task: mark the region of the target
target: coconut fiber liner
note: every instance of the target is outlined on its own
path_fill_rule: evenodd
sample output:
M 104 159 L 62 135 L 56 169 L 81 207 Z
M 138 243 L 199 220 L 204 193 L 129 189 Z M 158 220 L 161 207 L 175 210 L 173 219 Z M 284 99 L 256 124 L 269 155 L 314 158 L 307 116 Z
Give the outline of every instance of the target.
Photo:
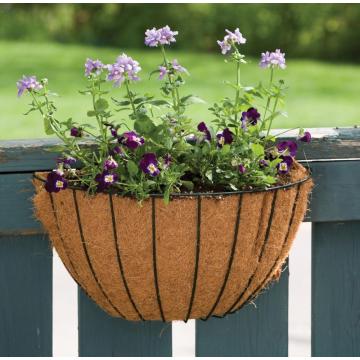
M 281 268 L 288 255 L 294 237 L 307 209 L 308 197 L 312 187 L 312 181 L 304 167 L 296 163 L 291 173 L 291 185 L 258 192 L 227 193 L 222 195 L 198 194 L 190 196 L 173 196 L 169 204 L 165 205 L 161 197 L 154 195 L 140 205 L 135 199 L 105 193 L 89 196 L 84 190 L 68 189 L 55 194 L 46 192 L 39 177 L 44 179 L 47 174 L 37 173 L 34 182 L 37 193 L 34 198 L 36 215 L 50 235 L 52 243 L 70 274 L 82 289 L 109 315 L 130 320 L 159 320 L 163 321 L 197 319 L 205 320 L 212 316 L 222 317 L 238 310 L 255 298 L 264 287 L 281 273 Z

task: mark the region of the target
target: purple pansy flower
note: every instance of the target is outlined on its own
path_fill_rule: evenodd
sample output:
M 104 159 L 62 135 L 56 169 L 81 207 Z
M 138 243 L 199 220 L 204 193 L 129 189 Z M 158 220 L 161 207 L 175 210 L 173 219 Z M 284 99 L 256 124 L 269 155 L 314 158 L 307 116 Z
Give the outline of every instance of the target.
M 30 91 L 28 92 L 42 90 L 43 86 L 40 82 L 37 81 L 36 76 L 23 76 L 23 78 L 18 81 L 17 84 L 18 92 L 17 96 L 21 96 L 25 90 Z
M 166 67 L 164 66 L 159 66 L 159 80 L 163 80 L 163 78 L 167 75 L 168 71 Z
M 90 76 L 91 74 L 100 75 L 104 66 L 104 64 L 99 60 L 93 60 L 89 58 L 88 57 L 85 63 L 85 76 Z
M 311 141 L 311 133 L 309 131 L 305 131 L 303 135 L 304 136 L 299 137 L 299 140 L 303 142 L 308 143 Z
M 200 122 L 197 127 L 197 128 L 199 131 L 204 133 L 204 136 L 205 140 L 209 141 L 211 140 L 211 136 L 210 132 L 207 127 L 205 123 L 206 122 Z
M 82 129 L 79 127 L 72 127 L 70 131 L 70 135 L 74 137 L 82 137 L 83 133 L 82 134 Z
M 172 161 L 172 158 L 170 154 L 166 154 L 163 159 L 163 166 L 165 169 L 169 167 Z
M 114 64 L 106 65 L 109 72 L 107 79 L 109 81 L 113 81 L 115 86 L 120 86 L 127 77 L 129 80 L 136 81 L 140 78 L 136 75 L 141 69 L 138 62 L 130 57 L 124 53 L 119 56 Z
M 174 70 L 180 72 L 184 72 L 188 73 L 187 69 L 182 66 L 179 64 L 177 59 L 173 59 L 175 60 L 172 60 L 171 64 Z
M 160 171 L 158 167 L 158 162 L 154 153 L 145 153 L 140 161 L 139 165 L 142 171 L 147 174 L 154 177 L 158 175 Z
M 109 155 L 112 156 L 118 155 L 120 156 L 124 156 L 124 153 L 120 146 L 118 146 L 116 145 L 111 151 L 110 149 Z
M 118 167 L 118 163 L 111 157 L 113 156 L 110 156 L 105 160 L 104 165 L 104 170 L 109 170 L 116 169 Z
M 119 143 L 121 143 L 129 148 L 133 150 L 144 144 L 144 138 L 140 137 L 136 132 L 132 131 L 128 132 L 125 132 L 119 139 Z
M 277 165 L 279 175 L 280 174 L 287 174 L 290 170 L 293 163 L 293 158 L 290 156 L 283 156 L 282 158 L 282 162 Z
M 178 33 L 177 31 L 172 31 L 168 25 L 167 24 L 164 28 L 156 29 L 155 27 L 151 29 L 147 29 L 145 33 L 145 45 L 146 45 L 150 47 L 156 47 L 160 45 L 170 45 L 172 42 L 176 42 L 175 36 L 179 34 Z
M 246 173 L 246 169 L 244 165 L 242 164 L 241 163 L 238 167 L 239 173 L 242 174 Z
M 223 41 L 218 40 L 217 42 L 221 49 L 222 54 L 224 55 L 231 50 L 231 45 L 234 44 L 244 44 L 246 43 L 246 39 L 244 38 L 239 30 L 239 28 L 238 28 L 233 32 L 232 32 L 226 29 L 226 33 L 228 34 L 224 37 Z
M 116 138 L 118 136 L 117 131 L 117 129 L 113 127 L 111 127 L 110 130 L 112 136 Z
M 61 163 L 65 165 L 69 165 L 70 166 L 76 163 L 76 159 L 74 157 L 70 156 L 64 156 L 66 157 L 59 158 L 57 159 L 57 163 L 59 164 Z
M 193 145 L 194 144 L 197 142 L 197 138 L 195 134 L 190 134 L 185 136 L 185 141 L 188 143 Z
M 297 150 L 297 146 L 296 142 L 290 140 L 288 141 L 283 141 L 277 144 L 277 149 L 280 154 L 281 154 L 287 151 L 290 155 L 290 156 L 294 157 L 296 154 Z
M 247 110 L 248 111 L 242 112 L 241 122 L 242 120 L 242 128 L 245 129 L 247 124 L 256 125 L 260 117 L 260 113 L 254 108 L 252 107 Z
M 66 179 L 63 177 L 63 173 L 55 170 L 48 174 L 45 186 L 46 191 L 51 192 L 49 193 L 54 192 L 56 193 L 62 190 L 66 189 L 68 184 Z
M 115 182 L 116 182 L 118 178 L 117 174 L 113 174 L 106 170 L 101 173 L 96 175 L 95 180 L 98 184 L 97 189 L 98 191 L 102 191 L 106 189 Z
M 281 53 L 281 49 L 276 49 L 276 51 L 275 52 L 271 52 L 267 51 L 266 52 L 261 54 L 261 59 L 259 65 L 261 68 L 265 68 L 274 67 L 272 68 L 278 67 L 282 69 L 286 69 L 285 58 L 285 53 Z
M 217 144 L 220 149 L 223 145 L 227 144 L 231 144 L 233 141 L 233 133 L 227 128 L 226 128 L 221 132 L 220 132 L 216 135 L 217 139 Z
M 269 165 L 269 161 L 265 159 L 261 159 L 259 162 L 260 167 L 268 167 Z

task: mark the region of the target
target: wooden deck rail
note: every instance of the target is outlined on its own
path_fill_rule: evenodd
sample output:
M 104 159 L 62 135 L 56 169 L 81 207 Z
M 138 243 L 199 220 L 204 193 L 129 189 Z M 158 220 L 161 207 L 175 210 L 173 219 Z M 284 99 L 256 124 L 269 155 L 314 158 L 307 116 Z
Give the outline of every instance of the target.
M 311 168 L 315 184 L 307 220 L 312 222 L 312 356 L 360 356 L 360 128 L 345 128 L 340 129 L 312 129 L 313 141 L 301 147 L 298 158 L 308 162 Z M 33 216 L 31 200 L 33 193 L 31 180 L 33 171 L 53 169 L 56 155 L 48 150 L 57 143 L 53 140 L 23 140 L 19 141 L 0 141 L 0 356 L 52 356 L 52 252 L 47 237 Z M 196 321 L 196 356 L 288 356 L 288 271 L 270 291 L 257 298 L 258 307 L 247 306 L 240 312 L 221 319 L 213 318 L 206 322 Z M 172 356 L 171 325 L 157 322 L 133 323 L 109 317 L 79 290 L 79 356 Z M 287 133 L 285 137 L 290 138 L 295 134 Z

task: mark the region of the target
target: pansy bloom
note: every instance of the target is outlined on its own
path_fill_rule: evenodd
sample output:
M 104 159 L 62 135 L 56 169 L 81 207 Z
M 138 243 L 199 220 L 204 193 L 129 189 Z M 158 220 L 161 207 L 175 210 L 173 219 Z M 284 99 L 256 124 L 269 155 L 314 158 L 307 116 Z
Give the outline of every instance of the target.
M 287 152 L 291 155 L 289 156 L 295 157 L 297 150 L 297 146 L 296 142 L 290 140 L 288 141 L 283 141 L 277 144 L 277 149 L 278 153 L 282 154 L 286 152 Z
M 93 60 L 89 58 L 88 57 L 85 63 L 85 76 L 91 76 L 89 75 L 94 74 L 97 76 L 101 74 L 103 67 L 104 69 L 104 64 L 99 60 Z
M 106 189 L 110 186 L 117 181 L 118 177 L 115 173 L 113 174 L 106 170 L 101 173 L 97 175 L 96 174 L 95 181 L 98 183 L 97 188 L 98 191 L 102 191 Z
M 212 140 L 211 139 L 211 135 L 210 132 L 207 127 L 205 123 L 206 122 L 200 122 L 197 127 L 197 128 L 199 131 L 204 133 L 204 139 L 208 141 Z
M 35 76 L 23 76 L 23 78 L 18 81 L 17 84 L 18 94 L 16 94 L 20 97 L 24 92 L 26 90 L 30 92 L 33 91 L 37 91 L 42 89 L 43 87 L 43 85 L 39 82 L 37 80 Z
M 244 38 L 239 30 L 239 28 L 238 28 L 233 32 L 232 32 L 226 29 L 226 33 L 228 34 L 224 37 L 223 41 L 218 40 L 217 42 L 221 49 L 222 54 L 224 55 L 230 51 L 231 49 L 231 45 L 234 44 L 244 44 L 246 43 L 246 39 Z
M 118 155 L 122 157 L 124 156 L 124 153 L 121 147 L 116 145 L 113 149 L 109 151 L 109 155 L 112 156 Z
M 154 177 L 158 175 L 160 171 L 158 167 L 158 162 L 155 154 L 153 153 L 145 153 L 140 161 L 139 165 L 142 171 L 147 174 Z
M 104 165 L 104 170 L 109 170 L 116 169 L 118 167 L 118 163 L 111 157 L 113 156 L 110 156 L 105 160 Z
M 128 132 L 126 132 L 117 140 L 122 144 L 133 150 L 144 144 L 144 138 L 140 137 L 136 132 L 132 131 Z
M 188 134 L 190 135 L 186 135 L 185 138 L 184 138 L 186 142 L 193 145 L 196 144 L 197 140 L 197 138 L 195 134 Z
M 74 157 L 70 156 L 64 156 L 66 157 L 62 157 L 57 159 L 57 163 L 59 164 L 63 163 L 62 164 L 70 166 L 76 163 L 76 159 Z
M 286 68 L 285 57 L 285 53 L 281 53 L 281 49 L 276 49 L 276 51 L 275 52 L 271 52 L 267 51 L 266 52 L 261 54 L 261 59 L 259 65 L 262 68 L 268 68 L 273 67 L 271 68 L 279 67 L 280 69 L 284 69 Z
M 83 133 L 82 134 L 82 129 L 79 127 L 72 127 L 70 131 L 70 135 L 74 137 L 82 137 Z
M 166 154 L 163 158 L 163 166 L 165 169 L 169 167 L 172 161 L 172 158 L 170 154 Z
M 56 193 L 62 190 L 66 189 L 68 184 L 66 179 L 63 177 L 63 173 L 56 170 L 54 170 L 48 174 L 45 186 L 46 191 L 51 192 L 49 193 L 54 192 Z
M 260 113 L 254 108 L 252 107 L 247 110 L 248 111 L 242 112 L 241 122 L 242 120 L 242 128 L 245 129 L 247 124 L 256 125 L 260 117 Z
M 239 164 L 238 169 L 240 174 L 242 174 L 246 173 L 246 169 L 244 165 L 243 164 Z
M 303 142 L 308 143 L 311 141 L 311 133 L 309 131 L 305 131 L 303 135 L 299 137 L 299 140 Z
M 221 132 L 220 132 L 216 135 L 217 139 L 217 144 L 220 149 L 223 145 L 227 144 L 231 144 L 233 141 L 233 133 L 227 128 L 226 128 Z
M 284 156 L 280 158 L 282 158 L 282 162 L 277 165 L 278 173 L 281 174 L 287 174 L 290 170 L 293 163 L 293 158 L 290 156 Z

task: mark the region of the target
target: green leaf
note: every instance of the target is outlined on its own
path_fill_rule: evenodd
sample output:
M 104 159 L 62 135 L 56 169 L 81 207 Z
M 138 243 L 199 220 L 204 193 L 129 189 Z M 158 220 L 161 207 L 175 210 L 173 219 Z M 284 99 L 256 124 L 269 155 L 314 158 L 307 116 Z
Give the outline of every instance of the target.
M 50 119 L 46 117 L 44 119 L 44 130 L 46 134 L 47 135 L 51 135 L 55 133 L 51 125 Z
M 165 189 L 163 198 L 164 200 L 164 202 L 166 205 L 169 204 L 170 200 L 170 189 L 169 187 Z
M 187 95 L 189 96 L 182 97 L 180 100 L 180 103 L 183 105 L 188 105 L 200 103 L 207 103 L 204 100 L 199 97 L 191 95 Z
M 138 165 L 134 162 L 131 160 L 130 159 L 127 163 L 127 168 L 130 175 L 132 177 L 136 176 L 139 170 Z
M 226 144 L 222 147 L 221 152 L 221 153 L 225 155 L 229 153 L 230 151 L 230 145 L 228 144 Z
M 134 125 L 135 130 L 140 134 L 147 135 L 145 134 L 149 134 L 155 130 L 156 128 L 155 124 L 152 121 L 149 117 L 145 116 L 140 116 L 135 120 Z
M 96 115 L 96 111 L 92 110 L 88 110 L 90 111 L 87 111 L 87 116 L 90 117 L 95 117 Z
M 171 105 L 170 102 L 169 102 L 165 100 L 153 100 L 149 101 L 149 104 L 156 106 L 166 105 L 170 106 Z
M 211 182 L 213 181 L 213 177 L 212 170 L 208 170 L 205 174 L 206 178 Z
M 264 148 L 261 144 L 253 143 L 252 145 L 251 143 L 251 148 L 256 157 L 259 157 L 264 156 Z
M 106 102 L 108 101 L 102 98 L 101 98 L 96 101 L 95 106 L 96 111 L 97 111 L 101 112 L 106 110 L 109 106 L 108 102 Z
M 188 181 L 182 180 L 181 182 L 182 186 L 183 186 L 189 191 L 193 191 L 194 187 L 194 183 L 192 181 Z

